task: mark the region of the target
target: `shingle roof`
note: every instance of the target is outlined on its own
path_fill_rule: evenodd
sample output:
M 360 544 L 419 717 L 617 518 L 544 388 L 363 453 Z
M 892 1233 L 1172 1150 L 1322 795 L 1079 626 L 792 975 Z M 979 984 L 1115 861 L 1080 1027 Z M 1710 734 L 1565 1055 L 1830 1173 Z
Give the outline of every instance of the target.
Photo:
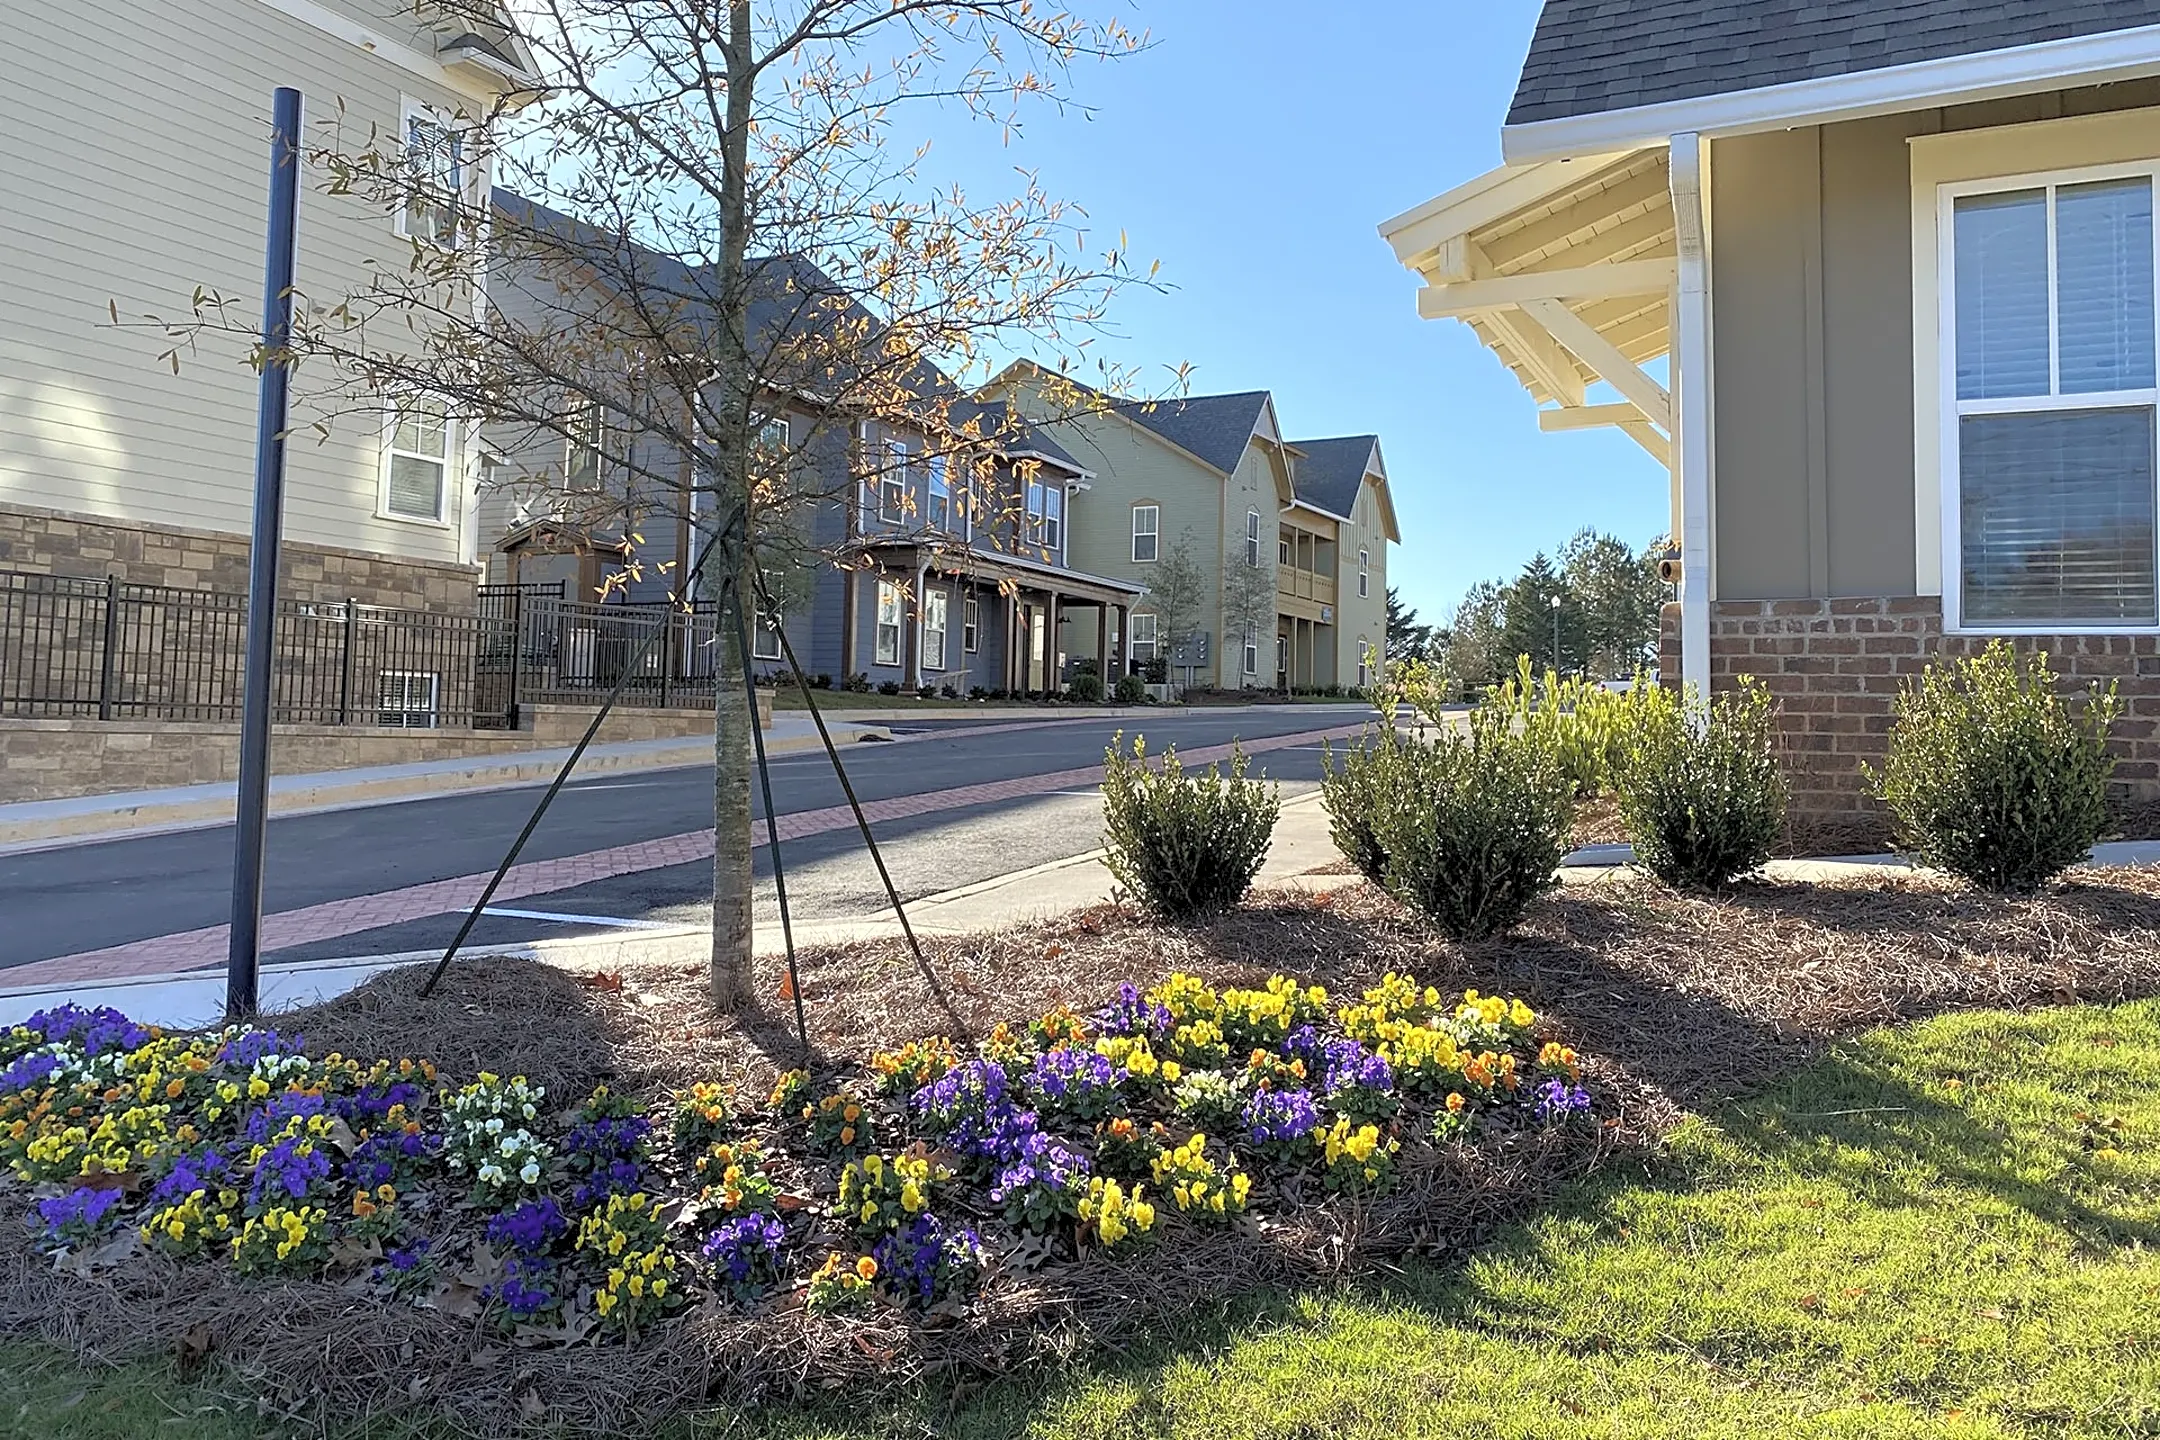
M 1363 435 L 1291 442 L 1293 448 L 1303 453 L 1294 468 L 1294 488 L 1298 500 L 1343 519 L 1352 516 L 1378 437 Z
M 497 211 L 521 232 L 546 239 L 534 248 L 546 259 L 583 252 L 597 276 L 616 287 L 645 292 L 654 311 L 677 318 L 695 334 L 710 335 L 719 296 L 716 273 L 584 223 L 499 186 L 492 197 Z M 788 338 L 834 323 L 835 315 L 846 314 L 852 324 L 869 316 L 815 265 L 798 256 L 751 259 L 753 291 L 747 320 L 754 357 L 767 374 Z M 993 438 L 1004 453 L 1032 451 L 1080 474 L 1085 466 L 1003 401 L 981 402 L 961 394 L 942 371 L 925 361 L 907 383 L 914 394 L 947 402 L 943 420 L 956 429 L 979 420 L 978 434 Z
M 1115 407 L 1128 418 L 1228 475 L 1235 471 L 1252 439 L 1270 395 L 1264 390 L 1223 395 L 1187 397 L 1150 403 L 1134 402 Z
M 2160 23 L 2160 0 L 1546 0 L 1507 121 L 1517 125 L 1840 75 Z

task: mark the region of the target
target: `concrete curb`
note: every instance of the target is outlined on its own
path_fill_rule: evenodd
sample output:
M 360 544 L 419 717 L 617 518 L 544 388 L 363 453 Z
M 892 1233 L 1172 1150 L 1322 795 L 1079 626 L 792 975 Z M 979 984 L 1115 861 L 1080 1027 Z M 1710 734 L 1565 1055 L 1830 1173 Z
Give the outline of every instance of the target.
M 1350 710 L 1370 714 L 1374 708 L 1364 701 L 1339 701 L 1268 705 L 1166 705 L 1110 706 L 1042 705 L 1021 707 L 959 704 L 933 709 L 884 708 L 872 709 L 820 709 L 829 723 L 862 722 L 881 724 L 936 723 L 965 721 L 987 725 L 1008 723 L 1016 725 L 1039 721 L 1143 718 L 1156 715 L 1174 715 L 1185 719 L 1208 715 L 1281 714 L 1309 711 Z M 785 706 L 776 708 L 776 716 L 807 715 L 808 711 Z
M 389 804 L 441 796 L 540 786 L 551 783 L 572 751 L 568 747 L 524 752 L 514 756 L 467 758 L 272 778 L 268 805 L 273 818 Z M 231 824 L 237 788 L 231 783 L 0 805 L 0 856 L 110 839 L 137 838 Z M 697 736 L 594 746 L 580 762 L 576 777 L 693 767 L 711 763 L 712 739 Z M 822 749 L 815 733 L 767 738 L 768 755 L 784 755 Z M 835 743 L 892 739 L 884 727 L 851 723 L 833 725 Z

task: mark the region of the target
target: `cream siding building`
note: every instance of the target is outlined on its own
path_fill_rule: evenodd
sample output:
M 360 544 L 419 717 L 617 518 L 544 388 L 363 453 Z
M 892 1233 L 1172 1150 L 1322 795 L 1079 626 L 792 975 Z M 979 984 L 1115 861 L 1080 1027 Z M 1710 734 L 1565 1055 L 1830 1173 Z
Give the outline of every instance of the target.
M 73 0 L 64 5 L 12 6 L 0 59 L 0 167 L 8 275 L 0 290 L 0 567 L 200 588 L 242 588 L 255 452 L 256 379 L 240 344 L 223 339 L 182 354 L 179 374 L 158 359 L 169 343 L 146 316 L 186 318 L 197 289 L 223 297 L 251 325 L 261 313 L 270 98 L 279 84 L 303 90 L 309 139 L 348 149 L 394 144 L 412 113 L 483 114 L 510 84 L 508 59 L 457 46 L 463 27 L 433 26 L 402 0 L 203 0 L 158 4 Z M 385 412 L 348 401 L 309 403 L 311 375 L 296 377 L 286 499 L 287 594 L 445 608 L 470 606 L 474 582 L 476 453 L 457 427 L 408 427 L 394 493 Z M 404 266 L 410 243 L 378 205 L 325 193 L 320 173 L 302 181 L 298 283 L 307 305 L 326 307 L 367 286 L 372 263 Z
M 1078 569 L 1150 586 L 1177 544 L 1187 541 L 1208 599 L 1190 625 L 1197 634 L 1177 653 L 1174 680 L 1215 689 L 1358 686 L 1361 640 L 1378 650 L 1383 642 L 1387 544 L 1401 539 L 1376 440 L 1369 436 L 1318 442 L 1315 455 L 1284 438 L 1271 393 L 1257 391 L 1138 404 L 1115 403 L 1044 426 L 1089 472 L 1071 506 L 1070 562 Z M 1172 658 L 1159 608 L 1144 595 L 1135 605 L 1129 659 Z M 1024 365 L 1011 368 L 992 387 L 1018 396 L 1025 409 L 1037 373 Z M 1259 593 L 1251 624 L 1238 614 L 1240 591 Z M 1364 595 L 1357 594 L 1359 553 L 1366 561 Z M 1074 653 L 1092 658 L 1095 653 L 1083 637 Z M 1246 565 L 1257 575 L 1247 582 L 1237 572 Z M 1343 544 L 1351 526 L 1358 544 Z

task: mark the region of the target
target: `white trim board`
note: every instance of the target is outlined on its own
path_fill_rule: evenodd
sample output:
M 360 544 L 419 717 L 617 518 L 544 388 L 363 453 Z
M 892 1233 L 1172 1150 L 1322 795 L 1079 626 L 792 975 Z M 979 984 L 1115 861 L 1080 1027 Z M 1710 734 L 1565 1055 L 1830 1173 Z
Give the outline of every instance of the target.
M 1502 155 L 1510 165 L 1642 148 L 1684 131 L 1718 138 L 1980 101 L 2033 92 L 2122 81 L 2160 74 L 2160 24 L 1757 88 L 1502 127 Z
M 498 92 L 455 75 L 435 57 L 375 31 L 356 20 L 312 0 L 258 0 L 272 10 L 375 55 L 408 72 L 471 99 L 492 103 Z

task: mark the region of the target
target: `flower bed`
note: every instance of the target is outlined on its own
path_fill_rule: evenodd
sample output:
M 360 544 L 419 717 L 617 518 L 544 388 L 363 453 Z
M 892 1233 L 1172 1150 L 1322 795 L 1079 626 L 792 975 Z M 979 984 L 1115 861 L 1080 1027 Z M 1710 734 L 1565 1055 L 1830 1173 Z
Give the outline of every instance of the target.
M 1393 973 L 1348 1005 L 1279 975 L 1256 989 L 1216 989 L 1189 974 L 1122 990 L 1091 1014 L 1059 1009 L 1024 1027 L 999 1026 L 974 1049 L 924 1039 L 831 1073 L 791 1072 L 755 1096 L 709 1081 L 664 1096 L 556 1095 L 514 1076 L 450 1077 L 426 1060 L 311 1055 L 298 1037 L 262 1029 L 167 1035 L 110 1012 L 60 1007 L 0 1038 L 0 1158 L 26 1202 L 31 1242 L 71 1275 L 207 1267 L 257 1283 L 331 1284 L 391 1311 L 437 1310 L 526 1347 L 624 1347 L 713 1324 L 873 1326 L 886 1337 L 1041 1318 L 1043 1275 L 1064 1277 L 1063 1322 L 1084 1322 L 1087 1287 L 1197 1299 L 1211 1255 L 1224 1289 L 1236 1288 L 1235 1249 L 1330 1214 L 1335 1233 L 1430 1244 L 1448 1171 L 1532 1138 L 1542 1148 L 1594 1149 L 1594 1102 L 1573 1051 L 1539 1036 L 1537 1017 L 1520 1001 L 1439 993 Z

